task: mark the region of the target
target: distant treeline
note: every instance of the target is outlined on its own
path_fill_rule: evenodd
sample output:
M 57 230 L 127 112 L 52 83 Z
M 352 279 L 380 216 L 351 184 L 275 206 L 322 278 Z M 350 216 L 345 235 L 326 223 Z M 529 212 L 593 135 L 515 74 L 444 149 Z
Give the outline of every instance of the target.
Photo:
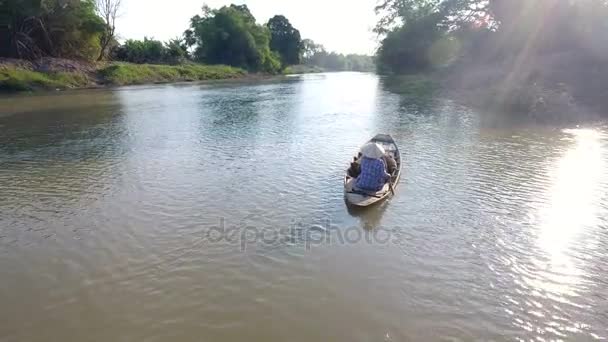
M 344 55 L 333 52 L 328 52 L 323 45 L 317 44 L 313 41 L 309 39 L 305 39 L 303 43 L 302 64 L 319 67 L 329 71 L 375 71 L 375 63 L 373 57 L 365 55 L 351 54 Z
M 302 40 L 299 32 L 283 15 L 276 15 L 263 25 L 258 23 L 246 5 L 232 5 L 214 9 L 203 5 L 202 14 L 193 16 L 183 36 L 163 42 L 147 37 L 142 40 L 128 40 L 121 44 L 117 40 L 115 22 L 120 10 L 121 0 L 0 0 L 0 57 L 35 59 L 42 57 L 53 57 L 73 59 L 96 60 L 107 59 L 134 63 L 177 64 L 189 61 L 210 64 L 223 64 L 242 68 L 256 72 L 277 72 L 288 66 L 304 63 L 330 70 L 371 70 L 373 63 L 370 56 L 330 54 L 321 46 L 309 40 Z

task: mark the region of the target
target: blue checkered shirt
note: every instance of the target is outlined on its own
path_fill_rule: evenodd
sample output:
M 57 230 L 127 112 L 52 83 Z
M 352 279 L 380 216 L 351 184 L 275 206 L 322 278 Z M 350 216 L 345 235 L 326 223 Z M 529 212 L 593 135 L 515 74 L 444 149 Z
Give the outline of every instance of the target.
M 363 157 L 361 161 L 361 173 L 357 180 L 356 187 L 363 190 L 373 191 L 377 191 L 381 190 L 386 182 L 390 177 L 386 171 L 386 165 L 382 159 L 372 159 Z

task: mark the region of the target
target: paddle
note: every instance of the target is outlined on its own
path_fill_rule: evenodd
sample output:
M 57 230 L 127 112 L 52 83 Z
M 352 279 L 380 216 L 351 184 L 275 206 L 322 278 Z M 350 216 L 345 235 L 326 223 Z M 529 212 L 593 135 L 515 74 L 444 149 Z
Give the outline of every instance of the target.
M 398 172 L 396 169 L 393 173 L 393 174 L 389 180 L 389 188 L 393 197 L 395 194 L 395 193 L 393 185 L 393 180 L 395 177 L 395 180 L 398 173 Z

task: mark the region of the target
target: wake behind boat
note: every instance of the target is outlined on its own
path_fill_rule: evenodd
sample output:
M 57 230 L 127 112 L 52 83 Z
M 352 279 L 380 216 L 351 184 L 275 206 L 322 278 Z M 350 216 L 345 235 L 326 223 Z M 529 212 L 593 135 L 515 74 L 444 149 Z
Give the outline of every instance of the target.
M 367 207 L 385 200 L 392 195 L 400 180 L 402 159 L 400 152 L 393 138 L 389 135 L 383 134 L 378 134 L 367 143 L 373 143 L 377 144 L 383 148 L 388 156 L 392 157 L 396 162 L 397 166 L 390 179 L 379 191 L 371 192 L 360 189 L 356 187 L 357 179 L 352 165 L 346 172 L 344 180 L 344 185 L 345 199 L 347 204 L 358 207 Z M 355 163 L 360 162 L 360 156 L 355 156 Z

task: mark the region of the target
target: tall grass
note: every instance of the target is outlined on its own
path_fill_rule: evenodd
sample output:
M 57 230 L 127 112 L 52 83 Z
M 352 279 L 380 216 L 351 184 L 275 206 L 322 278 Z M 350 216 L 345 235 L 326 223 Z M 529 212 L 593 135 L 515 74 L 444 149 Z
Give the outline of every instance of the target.
M 171 65 L 158 65 L 117 63 L 104 68 L 99 71 L 100 75 L 107 84 L 120 85 L 155 83 L 210 80 L 236 78 L 244 76 L 247 73 L 242 69 L 221 65 L 211 65 L 189 64 L 173 66 Z
M 88 76 L 82 73 L 54 72 L 44 73 L 18 68 L 7 67 L 5 68 L 0 68 L 0 91 L 27 91 L 41 89 L 64 89 L 84 87 L 91 85 L 91 81 Z

